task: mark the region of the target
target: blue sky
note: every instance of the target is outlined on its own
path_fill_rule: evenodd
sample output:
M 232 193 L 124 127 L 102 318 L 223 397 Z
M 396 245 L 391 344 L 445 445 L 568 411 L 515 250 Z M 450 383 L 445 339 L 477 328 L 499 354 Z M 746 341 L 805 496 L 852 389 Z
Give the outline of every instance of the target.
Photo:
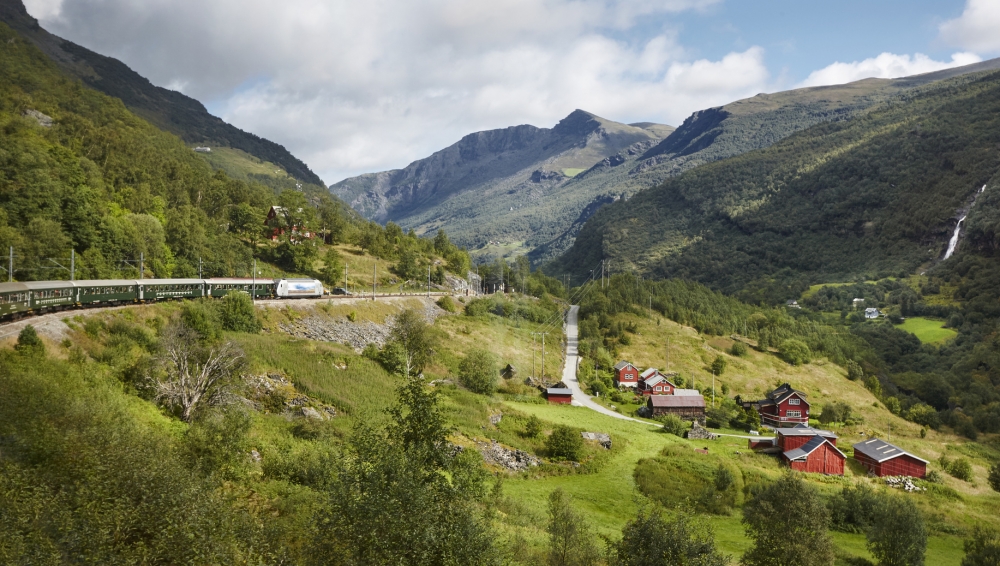
M 403 167 L 476 131 L 522 124 L 550 127 L 577 107 L 622 122 L 652 121 L 677 125 L 694 111 L 766 92 L 879 77 L 891 79 L 1000 56 L 1000 0 L 807 2 L 780 0 L 364 0 L 24 0 L 29 11 L 51 32 L 123 61 L 156 84 L 196 97 L 216 114 L 239 127 L 285 145 L 330 183 L 360 173 Z

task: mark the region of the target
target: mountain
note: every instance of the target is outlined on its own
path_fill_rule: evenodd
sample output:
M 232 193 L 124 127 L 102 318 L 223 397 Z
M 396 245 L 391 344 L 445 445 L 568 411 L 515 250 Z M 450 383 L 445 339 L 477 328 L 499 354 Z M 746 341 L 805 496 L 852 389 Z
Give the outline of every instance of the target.
M 191 145 L 221 146 L 242 151 L 260 160 L 278 165 L 293 177 L 310 184 L 324 185 L 321 179 L 304 163 L 278 144 L 237 128 L 210 114 L 201 103 L 178 92 L 156 86 L 118 60 L 101 55 L 51 34 L 39 26 L 37 20 L 29 15 L 21 0 L 0 0 L 0 19 L 43 52 L 67 74 L 80 80 L 89 86 L 110 96 L 121 99 L 131 111 L 163 130 L 173 133 Z
M 362 175 L 331 185 L 329 189 L 367 217 L 382 222 L 393 221 L 423 234 L 442 228 L 458 243 L 476 249 L 496 249 L 490 242 L 498 242 L 507 251 L 525 250 L 560 233 L 587 211 L 613 199 L 611 195 L 601 194 L 606 188 L 568 193 L 560 189 L 572 178 L 608 156 L 623 151 L 638 154 L 654 147 L 673 127 L 649 123 L 628 125 L 611 121 L 577 109 L 550 129 L 524 125 L 470 134 L 451 146 L 398 170 Z
M 995 245 L 998 211 L 986 212 L 1000 169 L 1000 72 L 984 71 L 941 80 L 903 91 L 854 119 L 819 123 L 768 147 L 697 167 L 626 200 L 601 209 L 585 224 L 571 249 L 555 264 L 562 270 L 584 275 L 602 260 L 610 260 L 614 269 L 636 269 L 659 276 L 691 279 L 730 293 L 743 292 L 750 301 L 782 299 L 781 289 L 788 291 L 789 281 L 798 285 L 909 273 L 926 268 L 942 257 L 959 217 L 972 206 L 984 184 L 987 189 L 967 227 L 979 246 Z

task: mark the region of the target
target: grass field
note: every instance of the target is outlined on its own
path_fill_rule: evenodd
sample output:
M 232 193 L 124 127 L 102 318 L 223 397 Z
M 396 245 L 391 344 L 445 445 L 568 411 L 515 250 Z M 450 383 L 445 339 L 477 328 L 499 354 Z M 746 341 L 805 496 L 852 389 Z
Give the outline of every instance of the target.
M 951 329 L 943 327 L 945 321 L 921 317 L 909 317 L 901 324 L 896 327 L 913 334 L 924 343 L 933 344 L 939 344 L 947 341 L 957 336 L 957 332 Z
M 568 177 L 574 177 L 586 170 L 582 168 L 566 168 L 562 170 L 563 174 Z

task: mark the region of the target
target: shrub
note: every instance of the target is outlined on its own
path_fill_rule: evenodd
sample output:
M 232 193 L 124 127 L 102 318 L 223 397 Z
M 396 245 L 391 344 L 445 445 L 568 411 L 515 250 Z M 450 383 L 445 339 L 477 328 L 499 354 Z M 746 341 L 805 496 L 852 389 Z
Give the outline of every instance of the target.
M 583 439 L 580 433 L 573 428 L 563 425 L 559 425 L 554 428 L 552 433 L 546 441 L 546 447 L 551 457 L 575 461 L 579 461 L 583 450 Z
M 666 515 L 659 509 L 649 511 L 640 509 L 637 517 L 626 524 L 622 532 L 622 540 L 609 544 L 610 563 L 614 566 L 638 566 L 648 564 L 687 564 L 699 566 L 723 566 L 729 563 L 728 558 L 715 547 L 714 533 L 707 524 L 691 515 L 681 512 Z
M 959 458 L 947 464 L 946 471 L 955 478 L 968 482 L 973 479 L 971 462 L 964 458 Z
M 542 422 L 536 415 L 530 416 L 525 425 L 524 433 L 527 438 L 536 438 L 542 433 Z
M 485 350 L 475 349 L 470 352 L 462 361 L 459 366 L 459 380 L 465 387 L 474 392 L 486 395 L 491 395 L 496 392 L 498 375 L 498 363 L 495 355 Z
M 924 403 L 920 403 L 911 407 L 904 415 L 906 419 L 930 428 L 938 428 L 940 425 L 940 420 L 938 415 L 934 408 Z
M 729 351 L 731 355 L 738 357 L 743 357 L 747 355 L 748 349 L 746 345 L 742 342 L 734 342 Z
M 261 331 L 262 325 L 257 315 L 251 296 L 245 292 L 231 292 L 224 297 L 219 308 L 219 317 L 223 328 L 230 331 L 251 333 L 255 334 Z
M 218 340 L 221 336 L 221 329 L 219 317 L 214 304 L 205 299 L 185 302 L 181 310 L 181 320 L 183 324 L 195 332 L 202 342 L 212 342 Z
M 782 342 L 779 348 L 780 354 L 785 361 L 793 365 L 800 365 L 809 363 L 811 359 L 811 352 L 807 344 L 801 341 L 793 339 L 789 339 Z
M 663 423 L 662 431 L 667 433 L 682 437 L 687 429 L 688 427 L 687 422 L 686 422 L 676 415 L 668 414 L 660 419 Z
M 819 421 L 824 424 L 835 422 L 845 422 L 851 417 L 852 411 L 851 407 L 847 403 L 839 402 L 828 403 L 823 406 L 821 414 L 819 416 Z
M 436 303 L 438 306 L 447 312 L 454 313 L 458 310 L 457 306 L 450 296 L 447 295 L 440 298 Z
M 719 355 L 713 361 L 711 365 L 711 369 L 714 374 L 718 376 L 723 374 L 727 366 L 727 360 L 723 356 Z
M 45 354 L 45 346 L 35 329 L 32 325 L 27 325 L 20 331 L 15 348 L 20 353 L 31 355 Z
M 995 491 L 1000 492 L 1000 461 L 991 466 L 988 477 L 988 482 L 991 488 Z
M 864 373 L 862 367 L 856 362 L 852 360 L 848 360 L 846 365 L 848 373 L 848 378 L 853 381 L 860 380 L 864 378 Z
M 966 554 L 962 561 L 960 566 L 995 566 L 1000 560 L 1000 532 L 990 527 L 978 525 L 973 528 L 971 538 L 964 541 L 964 550 Z
M 843 488 L 841 492 L 830 499 L 827 505 L 830 515 L 831 528 L 842 532 L 855 533 L 862 533 L 868 530 L 874 520 L 878 499 L 877 493 L 867 484 L 862 483 Z

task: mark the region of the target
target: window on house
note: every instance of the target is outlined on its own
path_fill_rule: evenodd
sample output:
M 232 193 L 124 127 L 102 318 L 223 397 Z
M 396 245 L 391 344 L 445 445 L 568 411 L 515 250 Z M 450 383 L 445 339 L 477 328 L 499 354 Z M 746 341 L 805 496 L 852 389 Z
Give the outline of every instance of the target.
M 786 414 L 787 417 L 796 418 L 801 417 L 801 411 L 794 410 L 788 410 Z
M 789 405 L 800 405 L 800 399 L 796 398 L 791 398 L 793 399 L 789 399 Z

